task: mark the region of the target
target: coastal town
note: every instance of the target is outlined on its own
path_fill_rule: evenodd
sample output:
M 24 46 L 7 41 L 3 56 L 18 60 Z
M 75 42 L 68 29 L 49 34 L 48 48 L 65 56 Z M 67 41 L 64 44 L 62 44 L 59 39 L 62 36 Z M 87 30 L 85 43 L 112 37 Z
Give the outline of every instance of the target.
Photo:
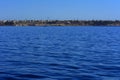
M 0 20 L 0 26 L 120 26 L 120 21 L 118 20 Z

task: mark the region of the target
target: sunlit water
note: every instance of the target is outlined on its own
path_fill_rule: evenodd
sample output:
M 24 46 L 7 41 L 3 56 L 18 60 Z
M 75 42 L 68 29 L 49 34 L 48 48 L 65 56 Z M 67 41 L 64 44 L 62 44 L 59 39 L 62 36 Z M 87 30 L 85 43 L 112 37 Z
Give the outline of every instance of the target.
M 0 80 L 120 80 L 120 27 L 0 27 Z

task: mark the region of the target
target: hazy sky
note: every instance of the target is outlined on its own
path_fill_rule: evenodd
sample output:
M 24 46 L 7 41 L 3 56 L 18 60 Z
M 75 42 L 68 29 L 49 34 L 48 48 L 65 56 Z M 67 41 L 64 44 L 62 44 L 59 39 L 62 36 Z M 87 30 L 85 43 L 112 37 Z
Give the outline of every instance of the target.
M 78 19 L 82 20 L 97 19 L 109 19 L 113 20 L 118 19 L 120 20 L 120 0 L 0 0 L 0 19 Z

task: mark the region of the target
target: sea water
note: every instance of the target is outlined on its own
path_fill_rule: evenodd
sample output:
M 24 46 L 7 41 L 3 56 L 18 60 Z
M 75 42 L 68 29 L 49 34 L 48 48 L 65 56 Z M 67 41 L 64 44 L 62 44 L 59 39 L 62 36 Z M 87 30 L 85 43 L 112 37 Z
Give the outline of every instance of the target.
M 54 27 L 14 27 L 10 26 L 12 27 L 0 27 L 0 80 L 120 80 L 120 27 L 94 27 L 90 26 L 86 27 L 72 27 L 68 26 L 58 27 L 52 26 Z

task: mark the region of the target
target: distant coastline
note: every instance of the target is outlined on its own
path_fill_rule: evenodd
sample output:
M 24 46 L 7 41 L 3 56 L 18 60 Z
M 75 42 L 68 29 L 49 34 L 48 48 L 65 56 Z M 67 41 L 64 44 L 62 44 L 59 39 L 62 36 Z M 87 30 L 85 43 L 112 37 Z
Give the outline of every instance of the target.
M 0 20 L 0 26 L 120 26 L 120 20 L 113 20 L 115 21 L 111 20 Z

